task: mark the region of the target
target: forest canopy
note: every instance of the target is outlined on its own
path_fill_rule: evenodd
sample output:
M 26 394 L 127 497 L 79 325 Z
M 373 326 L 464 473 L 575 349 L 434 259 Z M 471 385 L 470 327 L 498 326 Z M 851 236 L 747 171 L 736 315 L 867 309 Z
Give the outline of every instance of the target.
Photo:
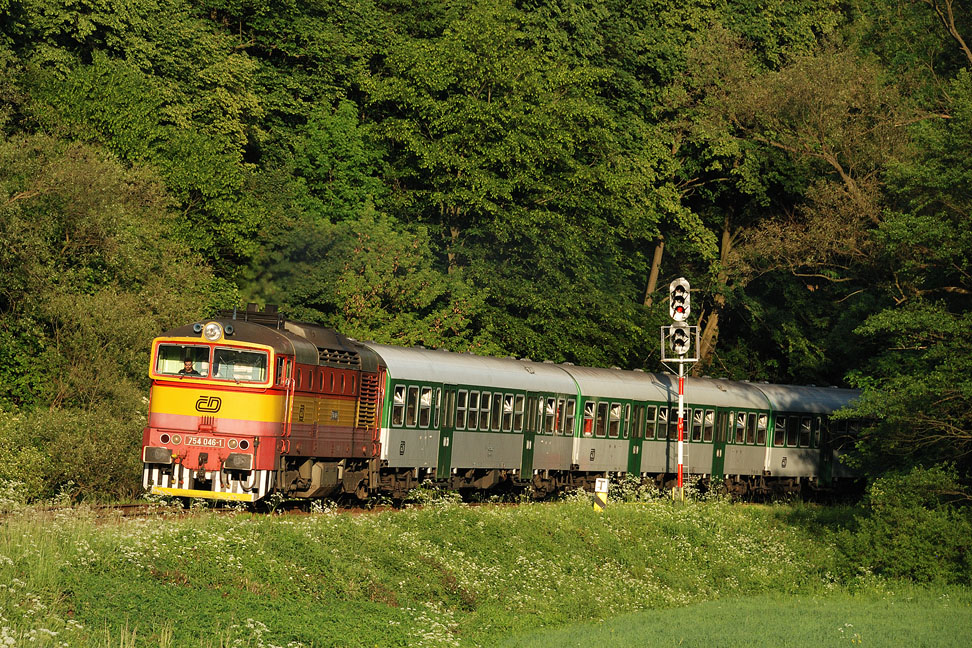
M 857 458 L 867 471 L 951 462 L 967 473 L 972 457 L 972 161 L 972 7 L 954 0 L 731 2 L 288 0 L 0 0 L 0 477 L 50 491 L 70 482 L 79 494 L 105 488 L 64 465 L 81 466 L 94 428 L 135 462 L 147 391 L 146 362 L 150 338 L 167 328 L 248 301 L 277 304 L 287 316 L 321 323 L 361 339 L 591 365 L 661 370 L 658 326 L 667 323 L 667 282 L 682 275 L 692 281 L 692 321 L 703 333 L 697 374 L 786 383 L 852 386 L 864 390 L 857 414 L 871 420 Z M 26 468 L 41 455 L 46 472 L 40 482 Z

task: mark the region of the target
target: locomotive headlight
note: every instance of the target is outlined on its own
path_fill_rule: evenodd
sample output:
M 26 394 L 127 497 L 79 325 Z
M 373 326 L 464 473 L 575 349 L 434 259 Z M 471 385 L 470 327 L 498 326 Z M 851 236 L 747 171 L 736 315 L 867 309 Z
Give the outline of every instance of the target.
M 203 335 L 208 341 L 214 342 L 220 339 L 223 334 L 222 328 L 218 322 L 208 322 L 203 329 Z

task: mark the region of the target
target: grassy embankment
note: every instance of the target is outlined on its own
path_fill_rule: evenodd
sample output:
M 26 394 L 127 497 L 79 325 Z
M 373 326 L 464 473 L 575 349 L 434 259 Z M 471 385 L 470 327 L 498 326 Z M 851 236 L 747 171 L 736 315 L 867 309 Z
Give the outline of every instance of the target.
M 0 521 L 0 646 L 272 646 L 659 645 L 921 645 L 951 645 L 972 633 L 972 596 L 968 589 L 941 585 L 926 589 L 874 576 L 838 548 L 853 521 L 851 510 L 800 506 L 735 506 L 719 502 L 676 505 L 663 501 L 617 504 L 596 515 L 585 502 L 571 501 L 547 505 L 469 507 L 450 505 L 363 515 L 325 512 L 303 516 L 201 513 L 193 516 L 103 520 L 80 507 L 51 514 L 25 508 Z

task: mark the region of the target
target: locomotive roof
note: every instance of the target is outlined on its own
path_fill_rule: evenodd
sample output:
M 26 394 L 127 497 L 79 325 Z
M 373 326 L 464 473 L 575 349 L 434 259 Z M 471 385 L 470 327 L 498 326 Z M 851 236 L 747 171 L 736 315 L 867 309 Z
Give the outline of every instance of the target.
M 318 352 L 316 347 L 303 337 L 285 330 L 273 328 L 267 326 L 229 318 L 214 318 L 199 321 L 200 324 L 213 321 L 217 322 L 224 328 L 224 340 L 238 342 L 250 342 L 271 347 L 276 352 L 295 356 L 298 362 L 313 364 L 318 364 Z M 195 324 L 189 324 L 163 333 L 162 337 L 198 338 L 205 343 L 201 333 L 194 330 Z M 225 334 L 228 326 L 232 326 L 233 334 Z
M 824 387 L 779 385 L 773 384 L 760 384 L 755 386 L 766 395 L 775 411 L 784 412 L 803 412 L 817 414 L 825 414 L 841 408 L 853 402 L 860 394 L 859 390 Z
M 485 357 L 472 354 L 417 348 L 409 348 L 371 343 L 364 343 L 384 360 L 389 374 L 393 379 L 439 382 L 446 384 L 469 385 L 535 391 L 573 394 L 577 393 L 577 387 L 570 375 L 559 365 L 506 358 Z

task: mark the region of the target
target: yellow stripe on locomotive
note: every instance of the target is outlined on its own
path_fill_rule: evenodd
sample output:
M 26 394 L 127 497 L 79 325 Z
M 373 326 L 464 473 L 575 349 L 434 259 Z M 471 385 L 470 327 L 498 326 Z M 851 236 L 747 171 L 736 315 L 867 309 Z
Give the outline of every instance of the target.
M 285 392 L 241 391 L 218 390 L 197 382 L 191 385 L 173 385 L 165 383 L 156 383 L 153 389 L 151 403 L 151 413 L 155 414 L 185 416 L 211 416 L 218 418 L 242 419 L 267 423 L 282 423 L 285 415 L 284 406 L 286 398 Z

